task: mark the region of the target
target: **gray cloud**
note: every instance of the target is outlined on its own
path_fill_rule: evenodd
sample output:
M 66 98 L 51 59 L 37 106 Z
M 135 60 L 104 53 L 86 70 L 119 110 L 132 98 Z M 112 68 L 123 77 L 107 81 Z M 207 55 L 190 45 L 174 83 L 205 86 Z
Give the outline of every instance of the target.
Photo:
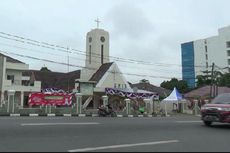
M 106 21 L 112 25 L 111 33 L 114 34 L 114 37 L 126 37 L 129 39 L 138 39 L 142 37 L 152 31 L 153 31 L 154 27 L 153 25 L 148 19 L 145 15 L 142 9 L 139 8 L 133 4 L 123 2 L 123 3 L 120 4 L 115 6 L 110 10 L 106 16 Z

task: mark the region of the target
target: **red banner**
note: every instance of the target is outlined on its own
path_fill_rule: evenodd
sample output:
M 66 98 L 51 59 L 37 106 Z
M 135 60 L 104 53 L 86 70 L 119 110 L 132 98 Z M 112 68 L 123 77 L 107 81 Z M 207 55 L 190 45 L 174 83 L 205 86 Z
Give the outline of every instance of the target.
M 32 93 L 29 95 L 29 99 L 28 104 L 31 106 L 37 105 L 38 106 L 46 105 L 59 106 L 71 105 L 72 103 L 73 94 L 57 93 Z

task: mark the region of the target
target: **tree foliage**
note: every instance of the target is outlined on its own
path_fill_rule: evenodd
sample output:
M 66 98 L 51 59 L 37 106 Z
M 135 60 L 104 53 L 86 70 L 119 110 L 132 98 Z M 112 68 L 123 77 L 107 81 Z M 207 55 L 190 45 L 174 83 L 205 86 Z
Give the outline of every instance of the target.
M 212 83 L 219 86 L 223 86 L 230 87 L 230 73 L 228 73 L 222 74 L 222 73 L 218 71 L 214 71 L 213 74 L 213 80 L 212 80 L 210 75 L 199 75 L 195 78 L 197 78 L 197 87 L 201 87 L 207 85 L 211 85 Z
M 40 71 L 45 72 L 51 72 L 51 70 L 50 70 L 46 67 L 42 67 L 40 70 Z
M 206 75 L 199 75 L 195 78 L 197 78 L 197 87 L 201 87 L 205 85 L 211 85 L 211 77 L 210 77 Z
M 182 80 L 179 80 L 175 78 L 173 78 L 169 81 L 166 81 L 162 82 L 160 86 L 166 89 L 173 90 L 175 86 L 178 90 L 180 91 L 178 92 L 185 93 L 189 90 L 189 89 L 186 81 Z
M 225 73 L 227 74 L 223 74 L 223 76 L 217 81 L 219 81 L 218 84 L 220 86 L 225 86 L 230 87 L 230 73 Z

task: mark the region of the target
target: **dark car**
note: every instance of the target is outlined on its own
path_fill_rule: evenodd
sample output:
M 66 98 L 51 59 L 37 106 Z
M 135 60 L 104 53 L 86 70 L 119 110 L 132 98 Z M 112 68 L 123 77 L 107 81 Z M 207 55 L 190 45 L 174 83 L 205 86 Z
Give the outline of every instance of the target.
M 201 108 L 201 118 L 203 121 L 205 125 L 210 126 L 213 122 L 230 123 L 230 93 L 226 93 L 224 94 L 219 95 L 214 99 L 212 100 L 210 104 L 206 104 L 202 107 Z

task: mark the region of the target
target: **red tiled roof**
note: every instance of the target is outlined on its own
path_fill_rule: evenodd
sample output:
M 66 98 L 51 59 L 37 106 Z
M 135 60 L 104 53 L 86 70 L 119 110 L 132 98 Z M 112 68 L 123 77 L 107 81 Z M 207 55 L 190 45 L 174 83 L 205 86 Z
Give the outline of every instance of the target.
M 195 90 L 189 92 L 184 95 L 185 98 L 201 97 L 209 97 L 210 95 L 210 86 L 206 86 L 199 88 Z M 219 94 L 226 93 L 230 93 L 230 88 L 226 87 L 218 87 L 218 92 Z
M 158 93 L 161 97 L 165 97 L 171 93 L 171 91 L 167 89 L 160 87 L 155 86 L 149 83 L 141 83 L 133 84 L 129 83 L 132 88 L 137 87 L 139 89 L 149 91 Z
M 74 89 L 75 85 L 75 79 L 79 79 L 80 77 L 80 73 L 81 71 L 79 70 L 67 73 L 52 72 L 46 71 L 30 70 L 23 72 L 23 76 L 30 76 L 33 81 L 41 81 L 41 87 L 42 89 L 51 88 L 58 88 L 66 91 Z

